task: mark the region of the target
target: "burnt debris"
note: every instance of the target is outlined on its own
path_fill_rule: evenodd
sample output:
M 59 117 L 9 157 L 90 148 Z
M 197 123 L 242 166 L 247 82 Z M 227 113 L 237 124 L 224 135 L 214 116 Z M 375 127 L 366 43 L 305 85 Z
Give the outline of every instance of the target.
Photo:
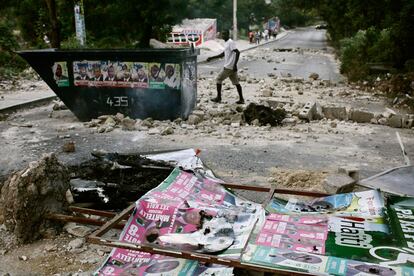
M 150 190 L 159 185 L 173 170 L 173 166 L 165 162 L 152 160 L 144 157 L 138 154 L 128 154 L 93 152 L 93 159 L 87 161 L 80 164 L 69 167 L 71 179 L 70 184 L 70 188 L 75 202 L 87 204 L 86 206 L 101 209 L 105 209 L 120 210 L 128 206 L 130 202 L 134 202 Z

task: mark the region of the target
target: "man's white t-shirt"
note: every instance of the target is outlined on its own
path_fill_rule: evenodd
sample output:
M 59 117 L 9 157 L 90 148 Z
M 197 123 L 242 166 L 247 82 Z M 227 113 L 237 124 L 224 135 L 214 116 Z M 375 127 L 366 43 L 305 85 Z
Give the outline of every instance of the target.
M 227 40 L 224 46 L 224 67 L 232 70 L 234 66 L 236 58 L 236 54 L 233 50 L 237 49 L 236 43 L 231 39 Z

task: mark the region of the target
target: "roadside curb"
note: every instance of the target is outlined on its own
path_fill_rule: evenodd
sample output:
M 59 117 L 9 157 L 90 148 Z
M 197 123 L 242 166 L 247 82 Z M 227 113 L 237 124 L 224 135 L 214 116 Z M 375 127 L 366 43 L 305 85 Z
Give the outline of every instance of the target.
M 0 113 L 2 114 L 7 113 L 11 113 L 16 111 L 20 109 L 27 108 L 36 105 L 41 105 L 51 101 L 59 97 L 56 96 L 58 95 L 54 95 L 52 96 L 48 96 L 41 98 L 37 98 L 39 99 L 25 101 L 14 105 L 7 106 L 3 108 L 0 108 Z

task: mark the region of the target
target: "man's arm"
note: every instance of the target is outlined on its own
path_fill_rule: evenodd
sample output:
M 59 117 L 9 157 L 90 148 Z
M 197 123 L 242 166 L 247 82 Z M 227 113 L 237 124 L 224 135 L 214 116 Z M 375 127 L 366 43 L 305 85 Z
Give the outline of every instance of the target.
M 207 58 L 207 62 L 208 62 L 212 60 L 217 58 L 221 58 L 224 57 L 224 52 L 222 52 L 222 53 L 215 56 L 209 57 Z
M 233 71 L 237 72 L 237 64 L 239 59 L 240 53 L 241 52 L 237 49 L 235 49 L 232 51 L 236 53 L 235 61 L 233 69 Z

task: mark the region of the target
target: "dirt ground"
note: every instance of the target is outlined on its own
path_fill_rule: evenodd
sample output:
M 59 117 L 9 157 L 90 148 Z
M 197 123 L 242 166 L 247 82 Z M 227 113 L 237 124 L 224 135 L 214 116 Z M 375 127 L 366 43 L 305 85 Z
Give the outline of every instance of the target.
M 78 121 L 69 110 L 53 110 L 51 104 L 10 114 L 6 120 L 0 122 L 0 135 L 3 145 L 0 161 L 0 175 L 4 177 L 13 171 L 23 168 L 31 161 L 37 160 L 44 152 L 56 152 L 60 160 L 66 164 L 71 164 L 88 159 L 90 152 L 94 149 L 125 152 L 145 149 L 154 150 L 170 149 L 174 145 L 182 148 L 199 147 L 206 151 L 207 163 L 221 177 L 227 181 L 266 186 L 273 184 L 280 188 L 323 191 L 321 183 L 325 176 L 343 163 L 360 168 L 363 176 L 403 164 L 403 159 L 394 132 L 399 131 L 405 143 L 407 152 L 414 152 L 414 129 L 396 129 L 376 123 L 358 123 L 346 120 L 323 119 L 307 122 L 297 118 L 298 111 L 308 101 L 317 101 L 322 105 L 333 105 L 366 110 L 378 114 L 386 113 L 386 107 L 394 108 L 381 92 L 344 83 L 334 83 L 318 80 L 268 76 L 259 78 L 249 75 L 248 68 L 242 68 L 243 84 L 246 101 L 270 105 L 275 103 L 288 110 L 290 121 L 278 127 L 247 125 L 242 121 L 236 105 L 231 104 L 237 100 L 235 89 L 227 81 L 223 90 L 224 104 L 215 104 L 208 100 L 215 95 L 214 73 L 199 76 L 197 105 L 195 122 L 185 121 L 136 121 L 133 130 L 124 130 L 120 125 L 99 132 L 103 124 L 91 126 Z M 27 245 L 18 246 L 6 229 L 0 225 L 0 275 L 89 275 L 102 263 L 110 249 L 77 240 L 78 248 L 72 248 L 68 245 L 78 238 L 65 232 Z M 266 59 L 272 53 L 256 51 L 243 58 Z M 76 148 L 75 154 L 62 152 L 63 144 L 73 140 Z M 44 86 L 41 81 L 20 84 L 19 89 L 24 90 Z M 12 84 L 3 84 L 3 93 Z M 397 112 L 405 113 L 404 109 L 393 109 Z

